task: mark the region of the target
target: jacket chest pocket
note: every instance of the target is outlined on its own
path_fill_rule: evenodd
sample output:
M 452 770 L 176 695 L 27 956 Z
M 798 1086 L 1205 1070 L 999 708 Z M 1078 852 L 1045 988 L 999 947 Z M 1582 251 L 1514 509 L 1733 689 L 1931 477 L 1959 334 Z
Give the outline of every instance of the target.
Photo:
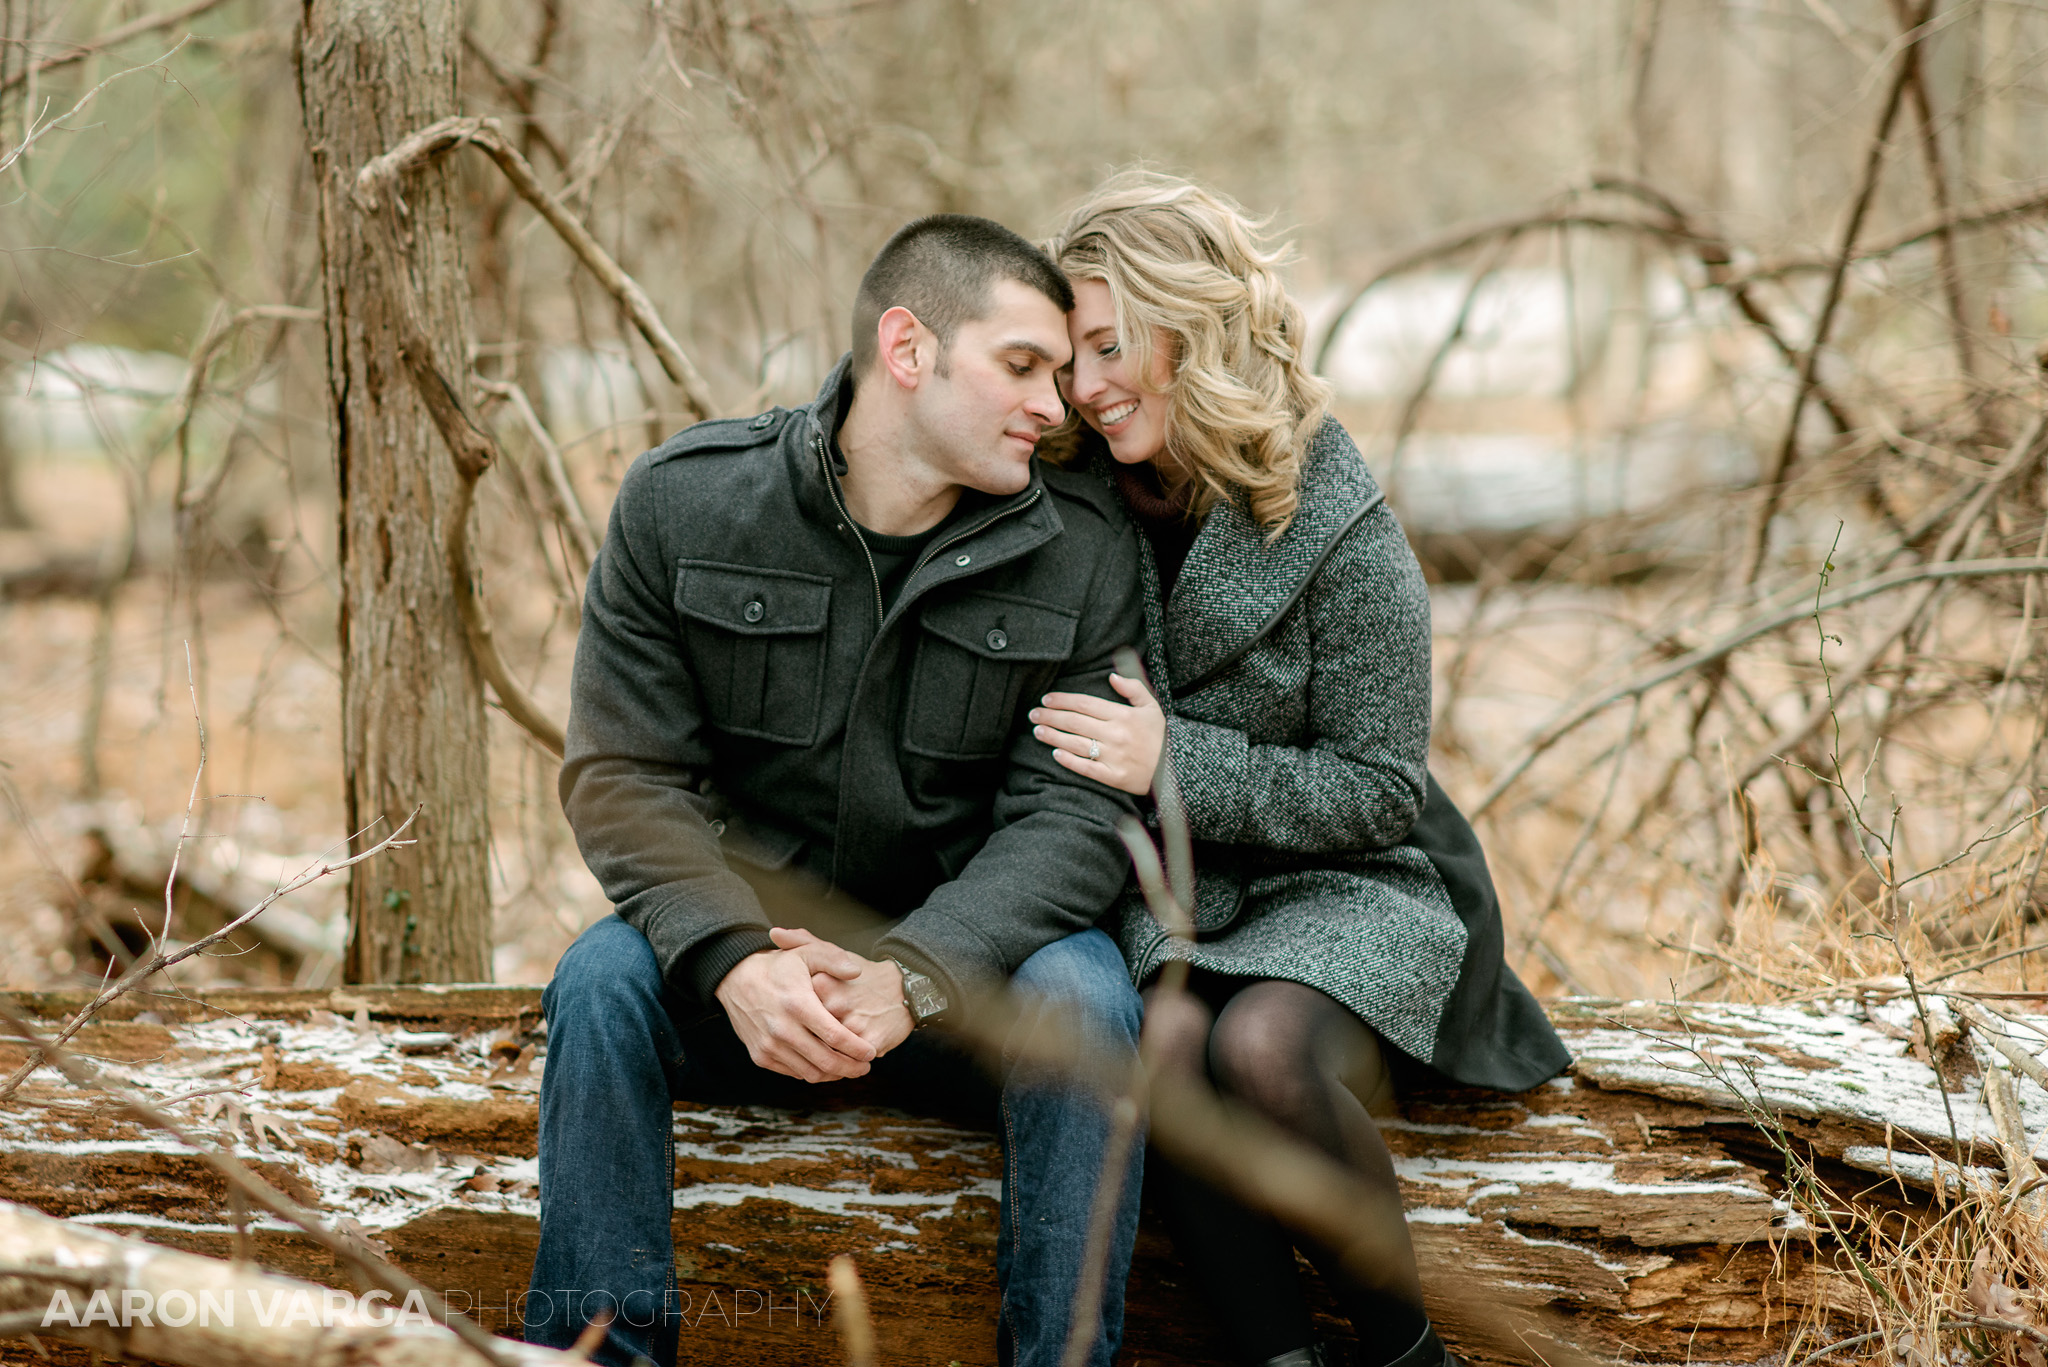
M 1072 652 L 1078 613 L 1005 594 L 978 593 L 927 604 L 922 609 L 904 733 L 904 748 L 912 753 L 946 760 L 977 760 L 997 757 L 1007 748 L 1025 684 L 1034 677 L 1049 681 Z
M 831 580 L 787 571 L 684 560 L 679 569 L 675 600 L 683 625 L 687 650 L 710 721 L 727 734 L 804 746 L 815 740 L 825 671 L 825 649 Z

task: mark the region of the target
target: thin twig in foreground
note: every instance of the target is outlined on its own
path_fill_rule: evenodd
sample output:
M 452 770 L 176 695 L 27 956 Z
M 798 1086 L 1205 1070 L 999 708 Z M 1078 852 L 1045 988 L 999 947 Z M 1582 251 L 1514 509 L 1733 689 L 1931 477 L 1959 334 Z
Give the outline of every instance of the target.
M 1101 1323 L 1101 1302 L 1107 1273 L 1109 1254 L 1131 1155 L 1137 1145 L 1140 1114 L 1137 1100 L 1127 1095 L 1114 1102 L 1103 1164 L 1091 1208 L 1088 1235 L 1077 1285 L 1075 1303 L 1061 1367 L 1087 1367 Z
M 417 806 L 388 837 L 358 854 L 338 861 L 320 863 L 274 889 L 255 905 L 215 931 L 174 952 L 166 953 L 160 948 L 100 992 L 61 1029 L 52 1042 L 62 1045 L 109 1003 L 137 987 L 145 979 L 202 952 L 247 925 L 276 901 L 324 877 L 371 859 L 385 850 L 414 843 L 401 838 L 423 809 Z M 25 1061 L 0 1084 L 0 1100 L 11 1094 L 24 1080 L 48 1060 L 39 1046 L 31 1048 Z
M 613 1316 L 609 1306 L 601 1307 L 579 1333 L 568 1353 L 570 1357 L 587 1361 L 603 1343 Z
M 828 1270 L 828 1286 L 835 1305 L 834 1319 L 841 1336 L 848 1367 L 875 1367 L 877 1359 L 876 1343 L 873 1326 L 863 1288 L 851 1257 L 841 1253 L 831 1260 Z

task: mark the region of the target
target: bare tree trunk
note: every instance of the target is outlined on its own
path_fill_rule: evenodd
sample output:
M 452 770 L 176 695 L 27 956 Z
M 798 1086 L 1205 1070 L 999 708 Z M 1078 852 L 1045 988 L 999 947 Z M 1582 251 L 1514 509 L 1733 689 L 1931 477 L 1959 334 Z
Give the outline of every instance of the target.
M 459 25 L 454 0 L 305 0 L 297 57 L 304 122 L 319 198 L 330 395 L 339 488 L 343 742 L 348 819 L 359 843 L 374 842 L 421 804 L 417 844 L 350 874 L 350 942 L 343 972 L 349 982 L 487 981 L 491 976 L 486 724 L 481 679 L 468 649 L 445 559 L 445 510 L 456 502 L 459 474 L 403 370 L 385 292 L 349 191 L 359 167 L 413 131 L 455 113 Z M 445 374 L 466 376 L 471 329 L 466 269 L 453 215 L 454 177 L 445 162 L 422 170 L 403 185 L 407 254 L 424 321 Z

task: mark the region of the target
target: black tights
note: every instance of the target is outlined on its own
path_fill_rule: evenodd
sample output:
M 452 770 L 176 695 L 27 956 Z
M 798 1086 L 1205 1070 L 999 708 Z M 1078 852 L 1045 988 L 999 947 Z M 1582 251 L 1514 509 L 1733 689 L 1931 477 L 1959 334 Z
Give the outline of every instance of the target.
M 1360 1096 L 1371 1098 L 1388 1084 L 1377 1035 L 1346 1008 L 1316 989 L 1286 981 L 1225 977 L 1196 972 L 1187 995 L 1162 999 L 1155 988 L 1146 992 L 1147 1033 L 1155 1039 L 1162 1065 L 1204 1075 L 1216 1089 L 1324 1151 L 1393 1198 L 1388 1209 L 1400 1210 L 1392 1157 Z M 1425 1328 L 1419 1280 L 1406 1228 L 1382 1231 L 1402 1253 L 1401 1266 L 1384 1269 L 1401 1294 L 1369 1289 L 1346 1274 L 1330 1251 L 1303 1240 L 1155 1155 L 1147 1165 L 1172 1226 L 1176 1245 L 1206 1302 L 1215 1308 L 1241 1361 L 1254 1364 L 1312 1343 L 1315 1334 L 1293 1255 L 1297 1244 L 1322 1276 L 1358 1335 L 1362 1367 L 1391 1362 L 1415 1344 Z

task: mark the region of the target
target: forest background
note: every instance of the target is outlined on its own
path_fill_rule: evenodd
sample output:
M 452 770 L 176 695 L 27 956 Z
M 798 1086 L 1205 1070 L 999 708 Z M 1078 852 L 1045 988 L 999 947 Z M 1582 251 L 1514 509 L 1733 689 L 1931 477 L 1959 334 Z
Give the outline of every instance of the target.
M 545 731 L 563 720 L 581 577 L 626 463 L 693 417 L 805 402 L 842 349 L 857 274 L 893 227 L 928 210 L 975 211 L 1039 236 L 1100 176 L 1135 160 L 1200 177 L 1274 220 L 1340 405 L 1432 576 L 1438 646 L 1435 768 L 1488 843 L 1515 963 L 1541 992 L 1771 997 L 1919 969 L 2026 989 L 2041 887 L 2048 689 L 2037 575 L 2048 567 L 2042 340 L 2048 329 L 2048 3 L 2029 0 L 1471 0 L 1456 6 L 1057 0 L 1023 8 L 932 0 L 673 0 L 461 5 L 202 0 L 181 4 L 0 2 L 0 794 L 0 985 L 88 986 L 160 921 L 166 880 L 178 886 L 176 941 L 198 938 L 303 868 L 375 845 L 422 802 L 417 838 L 275 904 L 234 945 L 181 966 L 180 981 L 545 980 L 562 948 L 606 907 L 561 818 Z M 375 341 L 393 322 L 349 288 L 397 244 L 436 358 L 492 464 L 466 473 Z M 438 118 L 492 117 L 509 158 L 449 147 L 358 200 L 358 168 Z M 498 665 L 492 682 L 441 549 L 462 528 Z M 393 484 L 366 483 L 359 416 L 388 389 Z M 656 321 L 572 250 L 564 220 L 642 289 Z

